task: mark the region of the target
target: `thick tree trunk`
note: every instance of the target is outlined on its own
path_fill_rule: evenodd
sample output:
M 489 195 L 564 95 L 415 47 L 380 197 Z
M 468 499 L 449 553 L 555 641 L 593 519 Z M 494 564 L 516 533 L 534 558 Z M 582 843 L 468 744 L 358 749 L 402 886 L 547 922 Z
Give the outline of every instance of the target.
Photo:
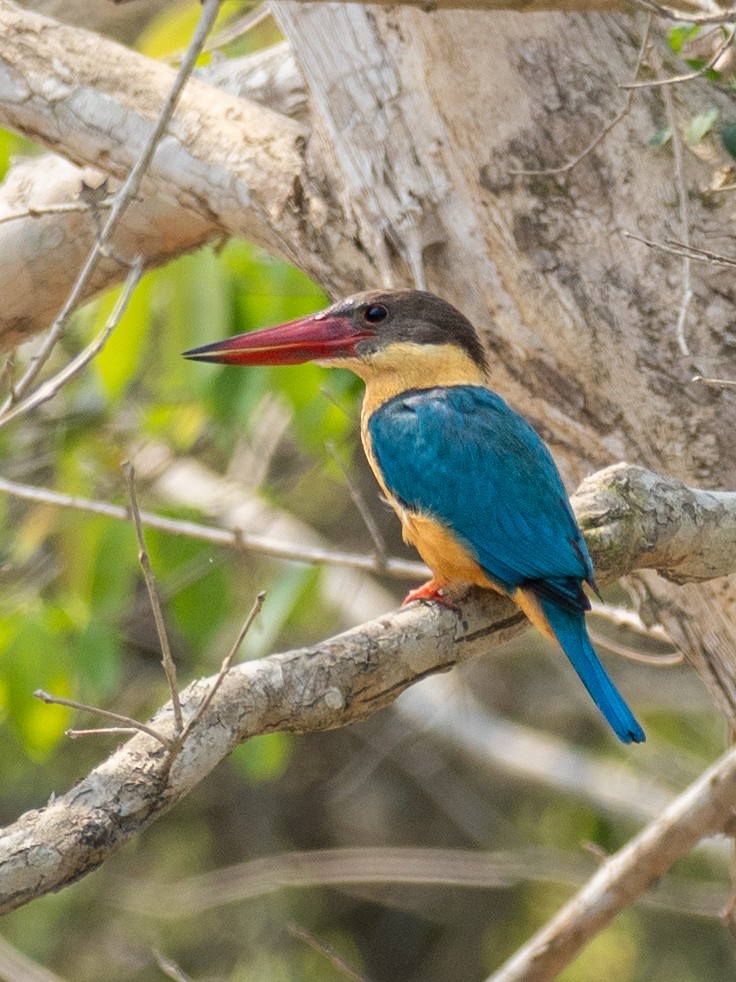
M 691 270 L 691 298 L 684 327 L 687 356 L 678 342 L 677 324 L 684 291 L 683 261 L 626 238 L 624 231 L 655 240 L 684 239 L 672 145 L 653 149 L 648 140 L 669 120 L 661 89 L 643 89 L 634 96 L 630 111 L 605 139 L 566 174 L 522 175 L 513 171 L 553 168 L 577 156 L 626 104 L 620 85 L 633 79 L 645 16 L 517 15 L 440 12 L 429 15 L 412 10 L 282 2 L 273 9 L 308 80 L 320 141 L 318 152 L 362 219 L 361 241 L 375 269 L 375 280 L 396 285 L 421 284 L 453 301 L 481 327 L 492 353 L 493 383 L 546 437 L 571 484 L 590 469 L 623 458 L 717 489 L 736 484 L 735 395 L 692 383 L 693 374 L 727 377 L 732 368 L 732 273 L 698 265 Z M 736 636 L 732 587 L 728 583 L 682 588 L 647 575 L 630 584 L 649 621 L 665 621 L 731 720 L 736 720 Z M 691 238 L 727 254 L 732 247 L 728 196 L 707 190 L 716 164 L 727 164 L 725 152 L 712 144 L 707 164 L 685 145 L 682 181 L 689 204 Z M 675 109 L 680 123 L 721 96 L 697 82 L 677 89 Z M 640 73 L 651 78 L 659 59 L 655 43 Z

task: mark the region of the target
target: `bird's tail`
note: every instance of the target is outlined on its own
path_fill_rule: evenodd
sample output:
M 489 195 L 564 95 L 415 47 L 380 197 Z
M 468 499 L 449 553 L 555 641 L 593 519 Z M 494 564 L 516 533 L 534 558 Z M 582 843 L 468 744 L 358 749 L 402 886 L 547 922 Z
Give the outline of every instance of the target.
M 643 742 L 645 737 L 644 731 L 611 680 L 596 654 L 587 632 L 583 613 L 563 608 L 552 600 L 535 594 L 532 590 L 520 588 L 514 592 L 514 599 L 537 628 L 558 642 L 565 652 L 590 695 L 622 742 Z

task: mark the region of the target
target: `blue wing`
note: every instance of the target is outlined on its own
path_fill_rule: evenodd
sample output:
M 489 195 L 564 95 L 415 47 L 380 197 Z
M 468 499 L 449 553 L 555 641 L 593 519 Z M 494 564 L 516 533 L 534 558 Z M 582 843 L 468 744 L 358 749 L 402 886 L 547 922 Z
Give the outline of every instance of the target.
M 594 581 L 591 561 L 555 465 L 547 449 L 535 431 L 497 395 L 480 386 L 452 386 L 404 393 L 388 401 L 373 414 L 368 427 L 374 452 L 388 488 L 409 510 L 428 514 L 444 523 L 467 545 L 472 555 L 496 582 L 510 591 L 526 581 L 546 581 L 546 589 L 579 608 L 580 580 Z
M 536 432 L 497 395 L 479 386 L 454 386 L 403 393 L 382 405 L 370 418 L 368 426 L 373 451 L 388 490 L 408 509 L 431 517 L 452 530 L 494 582 L 510 594 L 530 592 L 539 601 L 526 612 L 539 611 L 539 624 L 557 638 L 592 697 L 623 742 L 642 741 L 645 734 L 611 681 L 593 649 L 585 627 L 584 611 L 590 606 L 580 584 L 585 580 L 594 585 L 591 560 L 552 457 Z

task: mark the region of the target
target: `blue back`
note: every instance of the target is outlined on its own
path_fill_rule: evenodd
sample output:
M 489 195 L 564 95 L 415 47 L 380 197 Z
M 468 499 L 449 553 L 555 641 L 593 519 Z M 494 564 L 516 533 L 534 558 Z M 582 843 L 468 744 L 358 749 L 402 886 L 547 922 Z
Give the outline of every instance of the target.
M 532 428 L 498 396 L 482 386 L 467 385 L 404 392 L 382 405 L 371 417 L 368 427 L 375 455 L 389 490 L 410 510 L 430 515 L 453 530 L 492 579 L 509 591 L 528 580 L 544 580 L 563 602 L 580 605 L 580 580 L 593 581 L 592 563 L 555 465 L 544 443 Z

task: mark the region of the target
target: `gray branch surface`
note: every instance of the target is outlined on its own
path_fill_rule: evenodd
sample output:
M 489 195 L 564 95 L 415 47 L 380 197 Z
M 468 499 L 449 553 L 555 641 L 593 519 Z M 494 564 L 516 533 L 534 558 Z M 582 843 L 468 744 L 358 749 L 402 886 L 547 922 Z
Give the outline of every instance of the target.
M 273 731 L 304 732 L 336 728 L 364 719 L 388 705 L 414 682 L 486 652 L 523 630 L 527 622 L 510 601 L 484 591 L 473 591 L 464 598 L 459 614 L 436 605 L 417 604 L 388 614 L 320 644 L 242 664 L 230 671 L 214 700 L 171 767 L 163 747 L 147 735 L 137 734 L 71 790 L 36 811 L 29 812 L 0 834 L 0 912 L 6 912 L 48 892 L 57 890 L 97 867 L 114 851 L 171 808 L 244 739 Z M 658 567 L 671 576 L 703 578 L 710 546 L 723 565 L 707 564 L 712 576 L 724 575 L 736 568 L 735 548 L 718 548 L 726 532 L 736 525 L 736 495 L 697 491 L 639 468 L 617 465 L 590 478 L 572 501 L 588 524 L 595 521 L 589 540 L 595 562 L 601 559 L 601 583 L 611 578 L 612 570 L 628 572 L 643 565 Z M 185 718 L 195 712 L 213 679 L 194 681 L 181 695 Z M 172 733 L 171 706 L 165 706 L 151 722 L 158 732 Z M 711 811 L 706 832 L 727 821 L 730 813 L 727 809 L 716 819 Z
M 307 130 L 300 122 L 197 79 L 191 79 L 141 186 L 141 200 L 124 235 L 112 243 L 125 256 L 145 243 L 145 257 L 160 263 L 219 234 L 242 236 L 299 266 L 308 255 L 311 275 L 322 283 L 330 283 L 331 249 L 321 241 L 319 232 L 326 209 L 319 193 L 308 187 L 305 154 Z M 176 75 L 173 69 L 84 30 L 64 25 L 0 0 L 0 124 L 84 167 L 92 168 L 114 180 L 123 180 L 139 158 L 152 125 Z M 8 347 L 45 326 L 28 299 L 38 298 L 39 256 L 51 255 L 61 233 L 65 242 L 73 241 L 83 220 L 94 236 L 92 215 L 65 216 L 71 227 L 68 236 L 58 216 L 36 218 L 39 232 L 22 245 L 26 264 L 17 262 L 17 251 L 2 253 L 0 277 L 14 284 L 0 322 L 0 347 Z M 66 187 L 79 196 L 79 177 L 67 167 Z M 98 290 L 113 276 L 109 265 L 92 286 Z M 51 270 L 52 296 L 60 294 L 59 274 Z M 14 197 L 19 206 L 26 185 L 23 180 Z M 47 192 L 54 204 L 55 184 Z M 8 227 L 7 236 L 20 231 Z

